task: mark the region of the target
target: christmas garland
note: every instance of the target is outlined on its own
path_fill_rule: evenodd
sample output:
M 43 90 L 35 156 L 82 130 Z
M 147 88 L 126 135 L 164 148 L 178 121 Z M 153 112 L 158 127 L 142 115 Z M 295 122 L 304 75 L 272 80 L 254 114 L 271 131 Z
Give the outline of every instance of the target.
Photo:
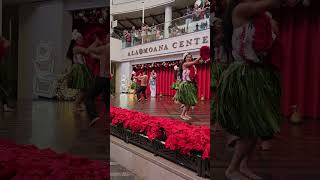
M 160 62 L 149 63 L 143 64 L 137 64 L 132 66 L 134 70 L 145 70 L 157 68 L 172 68 L 180 63 L 180 61 L 178 60 L 174 61 Z M 208 60 L 204 60 L 202 64 L 208 64 L 210 63 L 210 59 L 206 59 Z

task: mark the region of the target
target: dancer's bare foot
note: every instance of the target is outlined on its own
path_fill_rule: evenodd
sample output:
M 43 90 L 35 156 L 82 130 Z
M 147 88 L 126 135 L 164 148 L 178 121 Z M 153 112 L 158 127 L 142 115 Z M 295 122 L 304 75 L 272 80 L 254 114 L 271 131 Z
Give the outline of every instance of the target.
M 186 116 L 180 115 L 180 118 L 184 120 L 184 121 L 188 121 L 189 120 Z
M 187 115 L 184 116 L 187 117 L 185 118 L 191 119 L 193 118 Z
M 240 167 L 240 172 L 247 176 L 248 177 L 253 180 L 261 180 L 263 179 L 251 171 L 248 167 Z
M 225 173 L 225 175 L 228 180 L 250 180 L 249 178 L 245 176 L 241 173 L 238 171 L 231 171 L 227 170 Z
M 3 108 L 4 112 L 13 112 L 15 110 L 9 107 L 9 106 L 5 104 L 4 106 L 3 104 Z
M 90 123 L 89 126 L 91 127 L 95 125 L 100 118 L 98 117 L 94 118 Z

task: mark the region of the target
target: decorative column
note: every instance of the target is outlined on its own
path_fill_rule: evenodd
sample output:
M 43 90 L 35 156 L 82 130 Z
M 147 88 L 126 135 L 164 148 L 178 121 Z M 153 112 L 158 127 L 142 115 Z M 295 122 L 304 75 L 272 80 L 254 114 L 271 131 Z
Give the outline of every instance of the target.
M 3 7 L 2 9 L 3 4 L 2 0 L 0 0 L 0 35 L 2 35 L 2 21 Z
M 172 17 L 172 6 L 166 6 L 165 9 L 165 22 L 164 33 L 164 37 L 167 38 L 169 37 L 169 26 L 171 25 Z
M 113 22 L 114 20 L 113 15 L 110 15 L 110 35 L 112 35 L 114 31 Z

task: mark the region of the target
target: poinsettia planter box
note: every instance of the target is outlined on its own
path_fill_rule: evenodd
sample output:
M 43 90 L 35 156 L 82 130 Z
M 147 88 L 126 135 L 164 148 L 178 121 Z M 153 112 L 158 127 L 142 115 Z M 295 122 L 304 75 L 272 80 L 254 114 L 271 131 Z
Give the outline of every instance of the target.
M 121 139 L 127 142 L 127 132 L 124 128 L 111 125 L 110 126 L 111 134 L 119 138 L 120 139 Z
M 195 172 L 201 177 L 209 177 L 210 175 L 210 165 L 208 160 L 203 160 L 200 155 L 193 154 L 189 155 L 185 155 L 177 151 L 173 151 L 166 148 L 164 142 L 158 140 L 150 141 L 147 136 L 137 133 L 133 133 L 129 130 L 122 127 L 111 125 L 111 134 L 125 141 L 125 142 L 133 144 L 150 152 L 155 154 L 156 156 L 160 156 L 164 158 L 182 166 L 190 170 Z
M 180 165 L 186 168 L 195 172 L 201 177 L 206 177 L 206 174 L 204 168 L 203 170 L 204 160 L 200 157 L 202 156 L 194 154 L 186 155 L 185 155 L 177 151 L 174 151 L 170 150 L 165 147 L 165 143 L 161 141 L 155 140 L 154 143 L 156 149 L 155 153 L 160 156 L 172 161 L 175 163 Z
M 154 153 L 155 151 L 153 142 L 148 139 L 148 137 L 142 134 L 137 133 L 133 133 L 129 130 L 125 130 L 127 131 L 127 138 L 128 142 L 144 149 L 150 152 Z
M 127 143 L 129 143 L 133 144 L 153 153 L 154 153 L 154 146 L 152 142 L 148 139 L 148 137 L 142 134 L 137 133 L 133 133 L 129 130 L 122 127 L 115 126 L 111 125 L 111 134 L 123 140 Z

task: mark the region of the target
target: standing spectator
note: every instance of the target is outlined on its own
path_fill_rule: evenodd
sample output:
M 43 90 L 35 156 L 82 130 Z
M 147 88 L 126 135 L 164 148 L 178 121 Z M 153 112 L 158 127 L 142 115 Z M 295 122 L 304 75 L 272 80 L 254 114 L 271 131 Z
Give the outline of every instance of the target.
M 210 6 L 211 4 L 209 0 L 206 0 L 204 5 L 206 18 L 210 18 Z
M 194 16 L 193 19 L 195 21 L 199 21 L 200 19 L 201 12 L 202 10 L 200 6 L 197 5 L 199 4 L 195 4 L 193 11 Z
M 135 46 L 137 44 L 138 38 L 138 34 L 136 28 L 135 30 L 135 26 L 133 26 L 132 29 L 131 34 L 132 42 L 132 46 Z
M 162 39 L 161 34 L 160 26 L 159 28 L 157 25 L 156 30 L 156 39 L 158 40 Z
M 127 30 L 123 30 L 122 39 L 122 44 L 123 46 L 121 47 L 125 48 L 126 46 L 126 34 Z
M 185 15 L 186 19 L 185 24 L 186 22 L 186 32 L 189 32 L 189 26 L 192 21 L 192 10 L 191 12 L 190 8 L 187 8 Z
M 131 35 L 126 29 L 125 37 L 126 43 L 126 47 L 130 47 L 131 45 L 131 39 L 132 41 L 131 36 Z
M 142 24 L 141 33 L 142 40 L 142 44 L 144 44 L 146 42 L 147 32 L 147 28 L 145 24 Z

